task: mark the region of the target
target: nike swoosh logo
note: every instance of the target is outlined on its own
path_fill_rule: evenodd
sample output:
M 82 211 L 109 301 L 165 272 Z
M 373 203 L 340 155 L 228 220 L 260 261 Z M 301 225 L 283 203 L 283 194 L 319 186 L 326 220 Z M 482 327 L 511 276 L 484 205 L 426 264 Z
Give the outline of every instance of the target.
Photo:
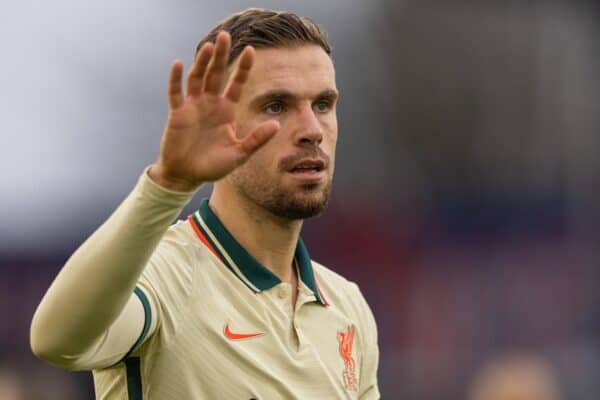
M 265 334 L 260 332 L 258 333 L 236 333 L 231 331 L 228 321 L 224 328 L 224 334 L 228 339 L 233 340 L 242 340 L 260 336 L 264 335 Z

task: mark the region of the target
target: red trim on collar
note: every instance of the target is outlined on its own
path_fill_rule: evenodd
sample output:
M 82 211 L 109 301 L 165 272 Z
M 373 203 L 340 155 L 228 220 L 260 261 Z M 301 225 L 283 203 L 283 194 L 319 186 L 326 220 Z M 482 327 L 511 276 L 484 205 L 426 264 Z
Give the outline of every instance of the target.
M 196 224 L 192 215 L 188 216 L 188 221 L 192 227 L 194 231 L 202 243 L 204 243 L 207 248 L 219 259 L 221 259 L 221 257 L 201 231 Z

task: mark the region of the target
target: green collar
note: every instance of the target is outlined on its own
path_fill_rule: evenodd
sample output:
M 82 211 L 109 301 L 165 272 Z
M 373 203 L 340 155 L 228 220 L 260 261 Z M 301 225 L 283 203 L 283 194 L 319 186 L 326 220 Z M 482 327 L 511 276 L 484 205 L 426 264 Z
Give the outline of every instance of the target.
M 239 244 L 210 208 L 208 200 L 203 198 L 199 210 L 188 218 L 199 238 L 223 263 L 234 274 L 253 291 L 258 292 L 269 289 L 281 283 L 280 279 L 268 269 L 261 264 Z M 295 258 L 298 268 L 300 279 L 314 294 L 317 300 L 324 305 L 328 305 L 320 291 L 314 273 L 310 256 L 301 238 L 299 237 L 295 252 Z

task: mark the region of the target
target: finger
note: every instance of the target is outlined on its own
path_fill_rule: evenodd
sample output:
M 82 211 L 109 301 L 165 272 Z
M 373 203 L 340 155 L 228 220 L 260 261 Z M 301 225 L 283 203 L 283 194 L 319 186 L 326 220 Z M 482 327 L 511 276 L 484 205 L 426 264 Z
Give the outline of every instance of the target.
M 229 33 L 225 32 L 222 32 L 217 35 L 215 49 L 212 58 L 208 66 L 204 82 L 205 86 L 204 88 L 206 92 L 217 95 L 221 87 L 227 64 L 231 40 Z
M 182 87 L 182 83 L 183 65 L 181 61 L 175 60 L 172 65 L 169 76 L 168 95 L 168 100 L 170 109 L 176 109 L 182 104 L 183 100 Z
M 248 45 L 243 51 L 240 57 L 238 64 L 234 73 L 225 92 L 225 96 L 232 101 L 235 102 L 239 101 L 243 86 L 247 80 L 254 60 L 254 49 Z
M 241 148 L 245 153 L 247 158 L 248 157 L 269 141 L 277 132 L 280 128 L 279 122 L 272 120 L 264 123 L 260 125 L 253 131 L 244 138 L 241 143 Z
M 207 67 L 214 50 L 214 45 L 211 43 L 205 43 L 201 48 L 197 55 L 192 68 L 189 73 L 187 84 L 187 89 L 186 91 L 188 95 L 195 96 L 200 94 L 202 90 L 204 77 Z

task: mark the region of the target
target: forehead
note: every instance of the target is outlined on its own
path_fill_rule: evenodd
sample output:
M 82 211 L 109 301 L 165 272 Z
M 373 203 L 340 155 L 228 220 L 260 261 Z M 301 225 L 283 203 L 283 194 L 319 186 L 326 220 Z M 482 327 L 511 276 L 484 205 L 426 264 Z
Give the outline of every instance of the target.
M 247 82 L 244 88 L 242 97 L 250 98 L 270 90 L 285 89 L 301 97 L 309 97 L 328 89 L 336 89 L 334 67 L 331 59 L 320 46 L 313 45 L 292 48 L 278 48 L 256 49 L 254 63 Z

